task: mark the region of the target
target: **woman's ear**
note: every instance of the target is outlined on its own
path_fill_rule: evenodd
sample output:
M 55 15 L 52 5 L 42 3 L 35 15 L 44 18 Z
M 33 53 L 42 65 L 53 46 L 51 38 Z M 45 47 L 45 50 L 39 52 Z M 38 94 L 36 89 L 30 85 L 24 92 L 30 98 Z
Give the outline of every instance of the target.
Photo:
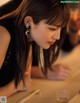
M 34 24 L 33 21 L 32 17 L 30 16 L 26 16 L 24 19 L 24 23 L 27 28 L 28 25 L 32 26 Z

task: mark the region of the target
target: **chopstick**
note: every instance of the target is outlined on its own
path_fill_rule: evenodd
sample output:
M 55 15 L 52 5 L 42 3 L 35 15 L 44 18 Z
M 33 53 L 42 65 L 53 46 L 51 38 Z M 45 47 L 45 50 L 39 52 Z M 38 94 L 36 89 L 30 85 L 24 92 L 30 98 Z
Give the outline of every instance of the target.
M 23 99 L 22 99 L 17 103 L 23 103 L 27 100 L 29 99 L 36 94 L 39 94 L 40 92 L 39 88 L 38 90 L 33 91 L 27 96 L 23 97 Z

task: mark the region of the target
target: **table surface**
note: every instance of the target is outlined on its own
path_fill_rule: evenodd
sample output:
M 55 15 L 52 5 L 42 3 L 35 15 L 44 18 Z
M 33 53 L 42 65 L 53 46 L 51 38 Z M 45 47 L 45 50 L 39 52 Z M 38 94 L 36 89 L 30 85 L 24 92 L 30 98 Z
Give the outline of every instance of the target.
M 31 89 L 32 87 L 31 91 L 33 90 L 41 89 L 40 90 L 40 94 L 37 94 L 33 96 L 24 102 L 22 103 L 56 103 L 56 93 L 57 91 L 62 89 L 66 89 L 70 91 L 70 99 L 71 99 L 77 94 L 78 94 L 80 87 L 80 46 L 78 46 L 77 48 L 76 46 L 76 50 L 75 48 L 72 53 L 66 56 L 66 57 L 59 61 L 60 62 L 65 64 L 71 67 L 71 70 L 72 68 L 71 74 L 69 78 L 66 79 L 68 80 L 62 81 L 55 81 L 43 79 L 32 79 L 32 85 Z M 27 98 L 30 92 L 30 91 L 29 91 L 27 92 L 23 92 L 17 93 L 9 97 L 8 98 L 8 103 L 18 103 L 18 101 L 19 101 L 24 97 L 26 96 Z

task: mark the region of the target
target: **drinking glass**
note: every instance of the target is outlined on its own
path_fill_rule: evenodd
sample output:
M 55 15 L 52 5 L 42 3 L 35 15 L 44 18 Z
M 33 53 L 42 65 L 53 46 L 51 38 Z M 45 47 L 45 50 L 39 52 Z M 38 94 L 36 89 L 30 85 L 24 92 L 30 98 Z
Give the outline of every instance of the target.
M 65 89 L 61 89 L 63 90 L 58 90 L 56 93 L 56 99 L 57 103 L 68 103 L 70 96 L 70 91 Z

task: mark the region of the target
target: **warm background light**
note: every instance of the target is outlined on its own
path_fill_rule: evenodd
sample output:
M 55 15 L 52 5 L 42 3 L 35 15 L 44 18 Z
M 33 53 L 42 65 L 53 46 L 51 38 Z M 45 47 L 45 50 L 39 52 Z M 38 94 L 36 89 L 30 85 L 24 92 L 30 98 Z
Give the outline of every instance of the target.
M 0 6 L 4 4 L 9 1 L 11 0 L 0 0 Z

